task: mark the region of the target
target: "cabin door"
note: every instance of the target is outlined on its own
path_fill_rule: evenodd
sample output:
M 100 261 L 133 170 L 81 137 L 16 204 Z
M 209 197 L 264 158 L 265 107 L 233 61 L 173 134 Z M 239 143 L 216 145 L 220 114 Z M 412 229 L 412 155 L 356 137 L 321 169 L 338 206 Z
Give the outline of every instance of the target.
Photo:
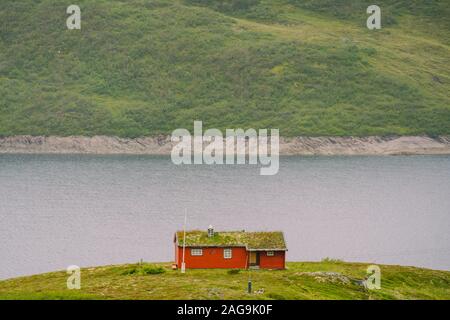
M 250 254 L 250 260 L 249 262 L 250 266 L 258 266 L 259 264 L 259 252 L 257 252 L 251 251 Z

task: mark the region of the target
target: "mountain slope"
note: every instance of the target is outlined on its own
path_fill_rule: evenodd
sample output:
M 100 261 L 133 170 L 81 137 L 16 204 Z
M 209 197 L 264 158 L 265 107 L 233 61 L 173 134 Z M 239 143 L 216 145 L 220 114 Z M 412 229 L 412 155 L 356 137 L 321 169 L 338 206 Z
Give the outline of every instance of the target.
M 177 128 L 192 128 L 193 120 L 203 120 L 204 127 L 229 128 L 279 128 L 282 136 L 315 135 L 437 135 L 450 134 L 450 29 L 448 20 L 450 10 L 447 1 L 377 1 L 381 8 L 383 29 L 371 31 L 365 27 L 368 1 L 225 0 L 131 0 L 76 1 L 82 11 L 82 30 L 66 30 L 66 1 L 54 0 L 29 1 L 25 0 L 5 0 L 0 3 L 0 135 L 114 135 L 129 137 L 166 134 Z

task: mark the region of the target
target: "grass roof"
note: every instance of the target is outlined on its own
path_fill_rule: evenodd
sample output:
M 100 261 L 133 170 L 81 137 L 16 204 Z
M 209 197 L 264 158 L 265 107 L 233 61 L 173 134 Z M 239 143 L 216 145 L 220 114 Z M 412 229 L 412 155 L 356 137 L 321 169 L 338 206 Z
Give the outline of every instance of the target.
M 213 237 L 208 237 L 207 231 L 196 230 L 186 231 L 186 246 L 190 246 L 194 247 L 199 246 L 243 246 L 250 250 L 267 249 L 279 249 L 286 250 L 286 246 L 283 233 L 279 231 L 271 232 L 253 232 L 237 231 L 215 232 Z M 178 245 L 183 246 L 183 231 L 177 231 L 177 237 Z

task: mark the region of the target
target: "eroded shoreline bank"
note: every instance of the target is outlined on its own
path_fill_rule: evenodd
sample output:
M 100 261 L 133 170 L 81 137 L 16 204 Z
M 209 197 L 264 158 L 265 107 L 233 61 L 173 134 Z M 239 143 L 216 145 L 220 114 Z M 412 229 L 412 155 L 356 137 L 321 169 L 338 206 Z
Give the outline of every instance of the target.
M 450 136 L 433 137 L 423 136 L 394 136 L 388 137 L 370 136 L 368 137 L 306 137 L 280 138 L 280 155 L 405 155 L 450 154 Z M 95 136 L 91 137 L 79 136 L 60 137 L 56 136 L 23 136 L 0 137 L 0 154 L 125 154 L 148 155 L 170 155 L 173 145 L 169 136 L 162 136 L 135 138 L 122 138 L 110 136 Z

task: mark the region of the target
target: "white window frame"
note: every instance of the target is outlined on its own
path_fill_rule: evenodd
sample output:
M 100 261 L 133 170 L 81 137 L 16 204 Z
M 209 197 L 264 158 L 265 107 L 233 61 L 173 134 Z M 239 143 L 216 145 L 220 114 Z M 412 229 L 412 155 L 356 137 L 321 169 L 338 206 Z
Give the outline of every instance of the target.
M 191 256 L 203 256 L 203 249 L 201 248 L 191 248 L 190 253 L 191 251 Z
M 274 252 L 275 251 L 267 251 L 267 256 L 273 257 L 275 255 Z
M 230 248 L 224 248 L 223 251 L 223 255 L 224 259 L 231 259 L 232 257 L 232 249 Z

